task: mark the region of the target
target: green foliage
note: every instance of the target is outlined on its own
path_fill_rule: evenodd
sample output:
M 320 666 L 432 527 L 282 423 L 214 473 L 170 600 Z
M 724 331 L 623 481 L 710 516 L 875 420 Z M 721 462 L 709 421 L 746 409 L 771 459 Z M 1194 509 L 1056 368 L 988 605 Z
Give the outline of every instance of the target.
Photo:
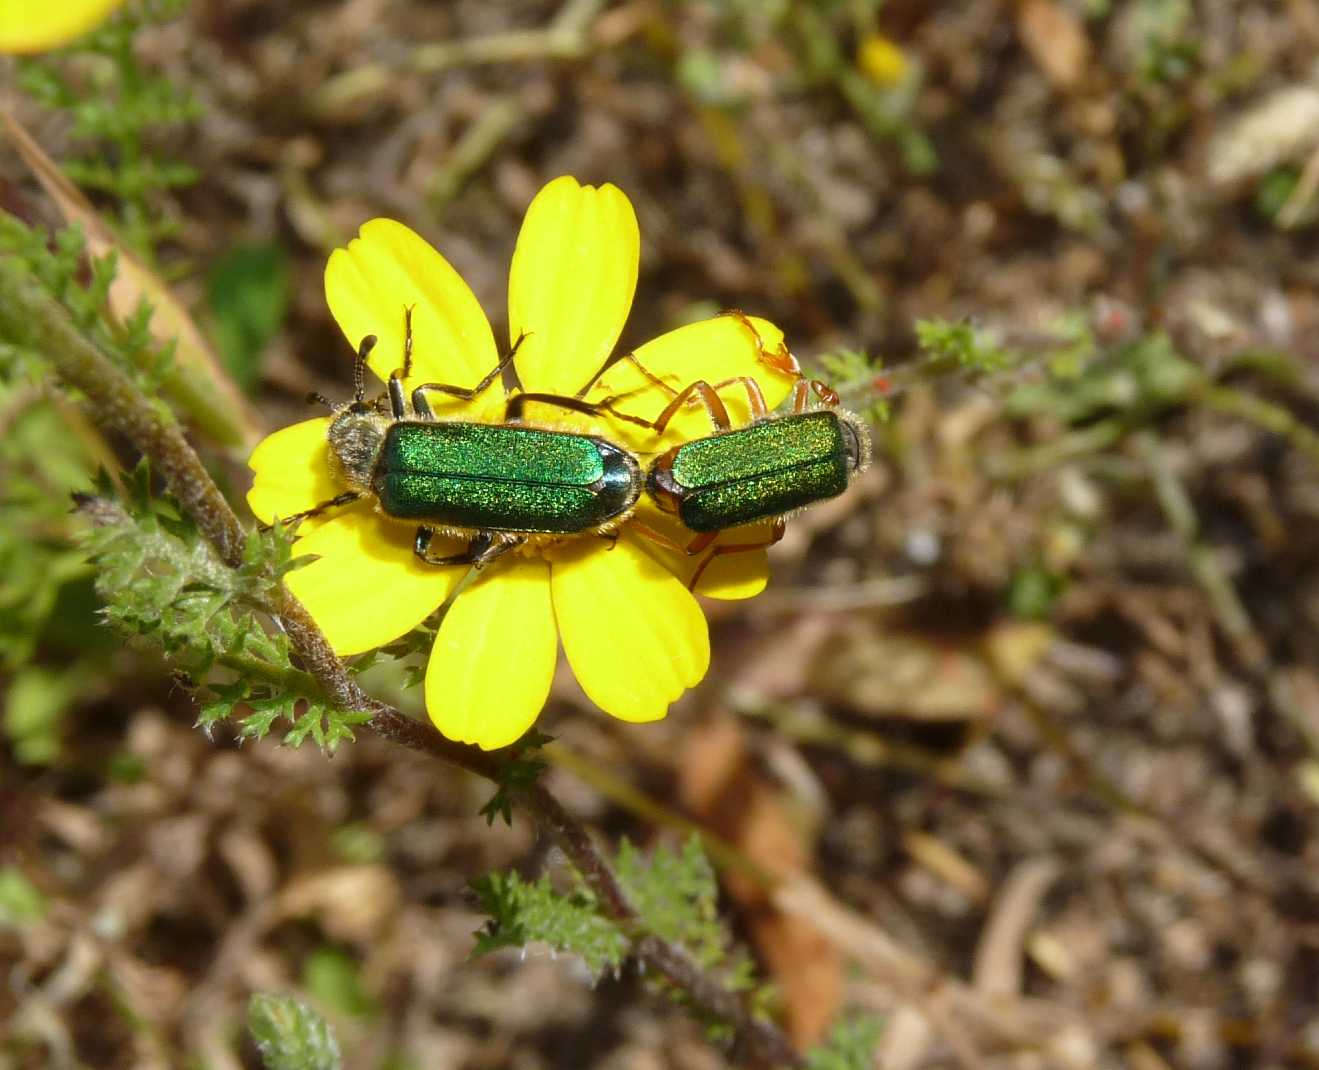
M 118 230 L 124 241 L 151 262 L 157 244 L 178 229 L 166 211 L 168 190 L 196 182 L 197 170 L 167 157 L 161 147 L 164 136 L 196 120 L 202 112 L 192 94 L 141 63 L 137 54 L 137 38 L 142 29 L 175 17 L 183 8 L 185 0 L 138 0 L 64 51 L 19 63 L 19 84 L 44 105 L 68 113 L 74 136 L 87 144 L 87 155 L 63 161 L 64 169 L 77 184 L 115 197 L 119 208 Z
M 165 496 L 156 496 L 145 462 L 129 475 L 121 501 L 114 500 L 115 486 L 103 475 L 98 481 L 99 495 L 80 495 L 78 505 L 93 525 L 83 542 L 98 570 L 97 589 L 106 602 L 106 618 L 126 632 L 152 638 L 188 673 L 206 673 L 222 656 L 245 654 L 273 660 L 287 653 L 286 640 L 254 637 L 249 619 L 251 610 L 267 606 L 277 578 L 291 567 L 291 534 L 283 528 L 248 535 L 240 568 L 230 569 L 184 514 Z
M 1064 587 L 1064 577 L 1038 564 L 1029 564 L 1016 569 L 1010 581 L 1007 593 L 1008 608 L 1013 615 L 1025 619 L 1048 619 Z
M 719 919 L 717 879 L 697 836 L 693 836 L 676 852 L 660 846 L 649 859 L 626 840 L 621 843 L 617 860 L 617 875 L 646 930 L 672 942 L 682 945 L 703 969 L 727 971 L 726 984 L 738 991 L 752 987 L 751 965 L 744 955 L 732 952 L 728 935 Z
M 864 351 L 843 349 L 818 355 L 814 361 L 819 367 L 821 377 L 842 396 L 846 404 L 855 408 L 862 418 L 873 425 L 887 422 L 890 416 L 890 403 L 887 394 L 887 382 L 878 360 L 873 361 Z M 856 398 L 866 399 L 860 405 L 855 402 Z
M 17 372 L 13 364 L 0 366 L 0 485 L 0 508 L 5 516 L 0 528 L 0 673 L 14 673 L 32 660 L 43 638 L 62 624 L 56 619 L 59 607 L 84 602 L 91 573 L 72 540 L 75 524 L 69 514 L 69 493 L 86 485 L 88 461 L 83 444 L 71 423 L 78 415 L 54 405 L 39 388 L 22 381 L 4 382 L 6 372 Z M 76 653 L 92 653 L 101 647 L 93 630 L 75 620 L 67 620 L 63 631 L 72 631 L 67 644 Z
M 753 1007 L 764 1012 L 772 996 L 768 986 L 757 987 L 754 966 L 749 956 L 734 947 L 718 913 L 718 888 L 716 877 L 697 836 L 692 836 L 677 853 L 661 845 L 648 860 L 626 840 L 621 843 L 617 863 L 617 875 L 641 920 L 642 929 L 683 947 L 697 965 L 718 977 L 723 985 L 733 991 L 750 993 Z M 728 1024 L 701 1013 L 700 1017 L 712 1041 L 730 1041 L 733 1034 Z M 651 983 L 673 1001 L 695 1011 L 686 992 L 655 977 Z
M 335 855 L 343 861 L 352 864 L 371 864 L 379 862 L 385 857 L 386 845 L 381 835 L 365 822 L 352 822 L 334 829 L 330 838 L 330 846 Z
M 511 828 L 512 822 L 512 807 L 518 797 L 534 784 L 547 766 L 546 761 L 534 753 L 554 738 L 541 734 L 533 728 L 517 742 L 512 756 L 500 766 L 496 792 L 479 811 L 487 820 L 488 825 L 493 825 L 497 817 L 503 819 Z
M 251 392 L 259 382 L 261 353 L 282 324 L 288 304 L 290 284 L 287 254 L 277 245 L 247 245 L 233 248 L 219 259 L 208 276 L 208 293 L 215 326 L 214 334 L 227 368 L 242 389 Z
M 0 929 L 7 927 L 21 927 L 44 918 L 47 908 L 46 899 L 21 870 L 13 866 L 0 867 Z
M 913 62 L 911 71 L 899 84 L 890 86 L 878 85 L 856 68 L 842 43 L 849 36 L 840 24 L 847 18 L 855 16 L 855 5 L 793 4 L 786 22 L 790 32 L 789 45 L 793 54 L 802 56 L 802 65 L 809 81 L 830 82 L 852 109 L 858 120 L 875 141 L 894 144 L 907 171 L 914 176 L 927 176 L 938 170 L 939 160 L 934 144 L 918 125 L 915 108 L 922 81 L 919 66 Z M 859 35 L 872 28 L 854 24 L 849 30 Z
M 302 974 L 303 986 L 318 1002 L 331 1011 L 349 1017 L 362 1018 L 376 1014 L 377 1006 L 362 986 L 358 962 L 344 950 L 330 946 L 323 946 L 313 951 L 303 963 Z
M 735 63 L 738 55 L 758 48 L 774 38 L 780 51 L 796 60 L 795 66 L 781 75 L 787 92 L 798 92 L 804 88 L 827 90 L 841 97 L 874 141 L 894 145 L 905 168 L 918 177 L 936 172 L 939 162 L 933 142 L 920 127 L 915 110 L 923 75 L 913 53 L 907 75 L 894 85 L 878 85 L 857 68 L 847 43 L 874 31 L 879 5 L 875 0 L 815 0 L 811 3 L 793 3 L 788 0 L 716 0 L 711 6 L 726 39 L 719 48 L 696 45 L 681 50 L 674 71 L 676 83 L 702 105 L 732 111 L 746 106 L 750 101 L 745 79 L 737 77 Z
M 280 577 L 302 562 L 292 559 L 293 532 L 283 527 L 248 534 L 239 567 L 229 569 L 188 518 L 181 515 L 167 498 L 154 496 L 145 465 L 131 476 L 122 503 L 109 498 L 112 488 L 102 480 L 100 497 L 83 496 L 79 505 L 94 525 L 85 537 L 85 547 L 98 569 L 96 588 L 105 603 L 104 617 L 123 632 L 154 643 L 191 679 L 200 680 L 214 670 L 232 670 L 235 679 L 206 683 L 198 725 L 207 729 L 224 718 L 237 717 L 243 737 L 262 738 L 282 719 L 290 723 L 283 742 L 297 747 L 310 738 L 328 752 L 353 739 L 353 728 L 371 719 L 367 711 L 342 712 L 324 701 L 312 677 L 291 664 L 289 639 L 281 632 L 263 630 L 255 614 L 272 610 Z
M 479 956 L 506 947 L 522 947 L 531 942 L 542 942 L 554 949 L 579 955 L 594 976 L 619 968 L 627 953 L 629 942 L 615 924 L 603 916 L 594 895 L 581 883 L 567 892 L 556 891 L 547 875 L 533 883 L 523 880 L 517 873 L 491 873 L 472 882 L 480 909 L 490 917 L 484 928 L 477 932 L 473 954 Z
M 80 522 L 70 515 L 70 493 L 87 487 L 96 438 L 82 414 L 50 390 L 43 360 L 13 347 L 0 346 L 0 510 L 5 518 L 0 525 L 0 674 L 14 677 L 4 709 L 5 731 L 20 761 L 47 764 L 59 758 L 60 718 L 73 701 L 104 679 L 110 637 L 95 625 L 91 571 L 74 538 Z M 79 233 L 66 231 L 51 250 L 40 244 L 39 259 L 48 279 L 61 279 L 76 295 L 85 298 L 88 291 L 71 283 L 77 253 L 70 252 Z M 56 677 L 32 665 L 42 652 L 64 656 L 64 670 Z M 0 251 L 6 234 L 26 240 L 27 228 L 11 229 L 0 212 Z
M 982 373 L 993 373 L 1018 363 L 1020 359 L 1018 355 L 1000 346 L 988 334 L 967 321 L 918 320 L 915 325 L 917 340 L 922 353 L 935 365 L 948 364 L 958 369 Z
M 1156 331 L 1108 350 L 1097 351 L 1081 361 L 1055 361 L 1046 380 L 1018 386 L 1007 399 L 1007 411 L 1014 416 L 1049 414 L 1066 424 L 1080 423 L 1108 413 L 1143 419 L 1163 409 L 1187 401 L 1195 389 L 1204 384 L 1206 378 L 1200 368 L 1179 353 L 1165 334 Z
M 262 1058 L 265 1070 L 341 1070 L 342 1060 L 338 1045 L 328 1024 L 306 1005 L 289 996 L 269 993 L 257 993 L 251 997 L 248 1007 L 248 1028 Z
M 1183 82 L 1194 72 L 1199 60 L 1200 45 L 1192 36 L 1195 25 L 1195 13 L 1190 0 L 1136 0 L 1128 17 L 1127 37 L 1134 47 L 1134 68 L 1139 77 L 1149 84 L 1171 86 Z
M 619 967 L 627 956 L 632 940 L 648 933 L 682 946 L 699 966 L 718 975 L 724 984 L 735 991 L 755 991 L 752 963 L 746 955 L 734 949 L 717 913 L 718 889 L 715 876 L 696 836 L 676 852 L 661 846 L 648 859 L 624 840 L 617 859 L 617 875 L 640 920 L 633 931 L 625 931 L 602 913 L 596 897 L 576 873 L 571 873 L 571 886 L 559 890 L 547 875 L 532 883 L 513 873 L 487 875 L 474 883 L 480 907 L 490 918 L 478 935 L 474 954 L 536 942 L 580 956 L 594 976 Z M 684 993 L 657 980 L 656 984 L 676 1000 L 685 1001 Z M 723 1023 L 707 1022 L 712 1032 L 721 1037 L 729 1035 Z
M 4 716 L 4 731 L 19 762 L 36 765 L 51 764 L 58 756 L 60 744 L 59 731 L 64 712 L 80 690 L 80 681 L 66 672 L 56 673 L 39 666 L 28 666 L 15 674 L 5 695 Z
M 1262 218 L 1272 224 L 1298 229 L 1312 227 L 1319 218 L 1319 200 L 1312 194 L 1295 208 L 1287 212 L 1294 217 L 1286 220 L 1282 215 L 1284 207 L 1290 204 L 1300 184 L 1301 174 L 1297 168 L 1289 166 L 1272 169 L 1259 183 L 1253 199 L 1254 210 Z
M 0 254 L 10 254 L 19 259 L 46 291 L 66 309 L 78 329 L 107 357 L 113 361 L 149 397 L 157 396 L 174 365 L 174 343 L 161 345 L 150 332 L 152 310 L 149 302 L 142 301 L 132 315 L 122 322 L 110 312 L 108 297 L 117 269 L 117 259 L 113 251 L 102 257 L 90 257 L 82 227 L 75 225 L 50 233 L 42 228 L 30 228 L 16 218 L 0 210 Z M 12 379 L 24 374 L 39 380 L 44 362 L 35 354 L 0 348 L 0 368 Z
M 806 1070 L 871 1070 L 875 1065 L 875 1049 L 883 1031 L 883 1021 L 873 1016 L 857 1016 L 842 1020 L 832 1029 L 826 1041 L 809 1051 L 806 1056 Z

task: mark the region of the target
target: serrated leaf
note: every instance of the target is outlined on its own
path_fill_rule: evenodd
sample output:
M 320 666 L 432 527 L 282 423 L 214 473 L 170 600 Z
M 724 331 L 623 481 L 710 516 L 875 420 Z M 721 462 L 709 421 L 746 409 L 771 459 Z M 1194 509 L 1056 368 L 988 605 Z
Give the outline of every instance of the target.
M 502 818 L 508 826 L 512 826 L 512 808 L 518 797 L 534 785 L 548 764 L 545 760 L 534 753 L 528 754 L 528 750 L 535 751 L 552 741 L 553 737 L 543 734 L 533 728 L 517 742 L 514 754 L 501 765 L 498 772 L 497 789 L 490 799 L 480 808 L 479 813 L 486 817 L 488 825 L 492 826 L 497 818 Z
M 256 993 L 251 997 L 248 1007 L 248 1028 L 262 1058 L 266 1070 L 341 1070 L 342 1058 L 336 1041 L 327 1023 L 309 1007 L 289 996 L 269 993 Z
M 661 845 L 648 859 L 625 839 L 621 843 L 617 860 L 618 877 L 647 929 L 667 940 L 684 945 L 701 966 L 712 969 L 728 957 L 728 938 L 719 919 L 717 879 L 697 837 L 692 836 L 677 853 Z
M 245 738 L 262 739 L 271 731 L 276 721 L 282 716 L 292 717 L 293 699 L 281 695 L 270 699 L 247 699 L 248 705 L 253 708 L 253 712 L 241 718 L 239 722 L 240 735 Z
M 628 940 L 618 928 L 601 914 L 593 896 L 582 887 L 565 893 L 556 891 L 546 875 L 533 883 L 526 882 L 515 873 L 492 873 L 473 882 L 480 907 L 491 919 L 477 934 L 473 955 L 480 956 L 505 947 L 522 947 L 531 942 L 544 942 L 556 950 L 577 954 L 594 976 L 619 968 L 629 950 Z

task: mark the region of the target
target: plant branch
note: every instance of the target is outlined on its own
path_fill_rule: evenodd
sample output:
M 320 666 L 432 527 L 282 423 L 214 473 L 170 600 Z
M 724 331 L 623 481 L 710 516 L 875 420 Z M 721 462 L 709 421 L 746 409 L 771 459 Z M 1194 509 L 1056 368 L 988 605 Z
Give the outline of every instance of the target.
M 92 403 L 92 416 L 102 427 L 124 433 L 164 477 L 169 488 L 226 564 L 238 564 L 245 530 L 170 414 L 150 400 L 78 331 L 63 308 L 12 258 L 0 258 L 0 337 L 44 354 L 65 382 L 85 393 Z M 537 783 L 516 796 L 545 832 L 562 850 L 596 894 L 605 912 L 632 939 L 632 950 L 645 965 L 665 976 L 706 1010 L 732 1024 L 748 1060 L 763 1066 L 801 1066 L 800 1057 L 777 1027 L 754 1018 L 741 998 L 699 967 L 682 948 L 645 932 L 619 881 L 583 825 L 543 786 Z M 431 756 L 497 782 L 503 759 L 500 754 L 446 739 L 430 724 L 412 719 L 364 693 L 305 608 L 283 587 L 274 615 L 312 677 L 332 702 L 344 710 L 372 712 L 368 727 L 390 741 Z
M 177 422 L 146 399 L 131 380 L 78 331 L 68 314 L 13 257 L 0 257 L 0 338 L 47 356 L 63 380 L 85 394 L 91 403 L 93 418 L 102 426 L 125 434 L 137 449 L 152 460 L 171 491 L 228 565 L 239 563 L 244 534 L 237 517 L 186 440 Z

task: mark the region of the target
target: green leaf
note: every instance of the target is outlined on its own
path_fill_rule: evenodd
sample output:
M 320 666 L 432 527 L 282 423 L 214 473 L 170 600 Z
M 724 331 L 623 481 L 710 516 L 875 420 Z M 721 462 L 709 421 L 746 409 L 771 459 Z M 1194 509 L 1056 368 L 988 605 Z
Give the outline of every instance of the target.
M 728 939 L 718 916 L 718 887 L 715 874 L 696 836 L 691 836 L 677 853 L 661 845 L 648 859 L 625 839 L 621 842 L 617 860 L 617 873 L 630 901 L 641 917 L 646 929 L 672 942 L 682 944 L 703 968 L 715 967 L 726 958 Z
M 1016 616 L 1024 619 L 1041 620 L 1048 618 L 1063 590 L 1065 582 L 1064 577 L 1038 564 L 1030 564 L 1018 568 L 1012 576 L 1007 593 L 1008 609 Z
M 0 929 L 7 927 L 18 928 L 39 920 L 46 914 L 47 902 L 42 894 L 16 866 L 0 867 Z
M 567 892 L 556 891 L 547 875 L 532 883 L 526 882 L 517 873 L 492 873 L 476 880 L 473 884 L 481 910 L 489 915 L 489 921 L 477 934 L 473 955 L 480 956 L 505 947 L 522 947 L 531 942 L 545 942 L 557 951 L 571 952 L 581 957 L 593 975 L 598 976 L 607 970 L 616 970 L 624 960 L 629 946 L 627 939 L 612 922 L 602 916 L 594 896 L 582 886 Z
M 80 689 L 81 681 L 75 677 L 38 667 L 28 667 L 15 674 L 5 697 L 4 730 L 19 761 L 25 764 L 44 765 L 52 763 L 59 754 L 61 724 L 70 704 Z
M 492 826 L 497 817 L 502 817 L 508 826 L 512 826 L 512 807 L 519 796 L 533 786 L 547 766 L 547 762 L 538 756 L 526 754 L 528 750 L 537 750 L 552 741 L 553 737 L 542 734 L 533 728 L 516 743 L 514 753 L 499 769 L 497 790 L 478 812 L 486 817 L 488 825 Z
M 641 920 L 643 929 L 684 947 L 698 965 L 717 976 L 730 990 L 749 993 L 753 1009 L 765 1011 L 772 994 L 767 986 L 757 984 L 754 966 L 747 953 L 735 947 L 718 914 L 718 882 L 697 836 L 692 836 L 677 853 L 662 845 L 648 858 L 623 840 L 617 859 L 617 875 Z M 701 1014 L 706 1030 L 713 1041 L 727 1041 L 733 1035 L 729 1023 Z M 655 977 L 651 982 L 674 1001 L 691 1007 L 687 993 Z
M 961 368 L 985 373 L 997 371 L 1016 362 L 1016 356 L 999 346 L 985 333 L 966 321 L 919 320 L 914 324 L 919 346 L 933 360 L 950 362 Z
M 826 1041 L 808 1052 L 806 1058 L 807 1070 L 872 1070 L 875 1065 L 875 1050 L 883 1031 L 883 1021 L 873 1016 L 864 1015 L 843 1020 L 834 1027 Z
M 354 864 L 370 864 L 380 862 L 386 855 L 386 844 L 381 835 L 365 822 L 354 822 L 337 827 L 330 835 L 330 845 L 335 855 L 343 861 Z
M 292 718 L 294 726 L 284 735 L 283 744 L 291 746 L 300 746 L 310 736 L 324 752 L 333 754 L 341 743 L 355 741 L 353 728 L 368 723 L 374 715 L 369 711 L 345 711 L 316 703 L 310 703 L 304 712 Z
M 287 254 L 276 245 L 247 245 L 235 247 L 221 257 L 212 269 L 208 281 L 208 295 L 215 322 L 216 340 L 227 368 L 245 391 L 251 392 L 259 382 L 262 352 L 283 323 L 289 298 L 289 271 Z
M 312 952 L 303 963 L 302 977 L 303 985 L 316 1000 L 332 1011 L 349 1017 L 362 1018 L 373 1015 L 377 1008 L 361 984 L 359 964 L 353 957 L 339 948 L 324 946 Z
M 342 1060 L 338 1045 L 328 1024 L 317 1014 L 303 1003 L 289 996 L 269 993 L 256 993 L 251 997 L 248 1007 L 248 1028 L 262 1058 L 266 1070 L 341 1070 Z

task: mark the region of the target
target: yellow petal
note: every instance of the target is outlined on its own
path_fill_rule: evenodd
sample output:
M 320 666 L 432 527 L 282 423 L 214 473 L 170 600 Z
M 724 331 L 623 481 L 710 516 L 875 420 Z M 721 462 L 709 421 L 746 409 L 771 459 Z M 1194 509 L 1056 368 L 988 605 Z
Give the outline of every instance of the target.
M 357 654 L 389 643 L 420 623 L 443 603 L 467 571 L 466 566 L 433 566 L 424 564 L 413 554 L 414 528 L 386 521 L 365 502 L 347 508 L 293 545 L 294 556 L 317 554 L 321 559 L 287 574 L 285 582 L 294 595 L 305 605 L 339 656 Z
M 721 600 L 739 600 L 754 597 L 764 590 L 769 577 L 768 555 L 764 548 L 717 555 L 702 571 L 695 590 L 697 594 Z M 767 522 L 740 526 L 721 532 L 714 545 L 697 555 L 687 555 L 637 532 L 637 544 L 688 587 L 697 569 L 717 546 L 763 543 L 769 539 L 772 525 Z M 676 545 L 684 547 L 696 536 L 670 516 L 660 512 L 648 503 L 643 503 L 636 516 L 639 521 Z
M 551 587 L 562 644 L 578 681 L 590 699 L 608 713 L 625 721 L 642 722 L 663 718 L 671 702 L 703 677 L 709 665 L 708 629 L 700 605 L 681 582 L 638 547 L 626 533 L 609 550 L 594 540 L 579 540 L 555 554 L 551 562 Z
M 623 412 L 654 421 L 676 393 L 699 379 L 712 385 L 744 375 L 756 380 L 768 410 L 772 411 L 789 395 L 798 376 L 778 370 L 763 359 L 752 330 L 738 317 L 721 315 L 680 327 L 638 347 L 632 356 L 653 376 L 663 381 L 669 389 L 655 385 L 629 360 L 621 360 L 611 366 L 587 397 L 594 401 L 610 395 L 625 395 L 616 405 Z M 716 430 L 704 406 L 694 399 L 673 417 L 661 441 L 653 433 L 618 420 L 608 421 L 612 431 L 634 448 L 653 453 L 676 443 L 710 435 Z M 733 427 L 745 425 L 750 419 L 748 391 L 738 383 L 719 389 Z M 767 320 L 748 316 L 769 355 L 776 356 L 783 341 L 783 332 Z
M 330 476 L 327 434 L 331 419 L 322 417 L 291 425 L 275 432 L 259 442 L 247 462 L 254 473 L 253 485 L 246 496 L 254 516 L 269 524 L 277 517 L 286 518 L 334 497 L 344 489 L 336 485 Z
M 557 632 L 550 595 L 549 566 L 543 559 L 509 556 L 496 563 L 458 596 L 445 616 L 428 664 L 425 685 L 427 708 L 436 727 L 445 737 L 489 750 L 514 743 L 534 722 L 549 694 L 557 656 Z
M 92 30 L 122 4 L 123 0 L 61 0 L 51 3 L 38 3 L 33 0 L 0 0 L 0 53 L 33 53 L 57 48 Z
M 561 176 L 545 186 L 529 206 L 518 239 L 510 270 L 509 311 L 511 338 L 529 332 L 517 359 L 520 378 L 526 390 L 573 395 L 597 372 L 612 351 L 625 322 L 635 290 L 639 255 L 639 229 L 628 197 L 611 184 L 597 188 L 579 185 L 571 176 Z
M 490 325 L 470 288 L 437 250 L 401 222 L 380 218 L 363 224 L 359 237 L 332 253 L 325 271 L 326 298 L 331 311 L 351 346 L 335 359 L 350 361 L 363 338 L 370 333 L 378 339 L 368 363 L 382 380 L 404 364 L 405 308 L 413 305 L 413 373 L 407 384 L 436 382 L 463 387 L 474 387 L 498 362 L 499 357 Z M 497 380 L 474 404 L 444 400 L 444 395 L 431 395 L 432 406 L 439 411 L 462 412 L 465 419 L 480 419 L 485 412 L 503 408 L 503 390 Z
M 769 573 L 768 553 L 764 548 L 758 548 L 715 557 L 702 573 L 695 589 L 697 594 L 720 600 L 741 600 L 751 598 L 762 593 L 768 583 Z M 751 537 L 740 538 L 721 537 L 720 544 L 736 544 L 742 542 L 765 542 L 767 526 L 762 525 L 758 531 L 755 527 L 735 530 Z M 690 574 L 678 572 L 678 579 L 688 581 Z M 695 558 L 698 562 L 705 558 Z

